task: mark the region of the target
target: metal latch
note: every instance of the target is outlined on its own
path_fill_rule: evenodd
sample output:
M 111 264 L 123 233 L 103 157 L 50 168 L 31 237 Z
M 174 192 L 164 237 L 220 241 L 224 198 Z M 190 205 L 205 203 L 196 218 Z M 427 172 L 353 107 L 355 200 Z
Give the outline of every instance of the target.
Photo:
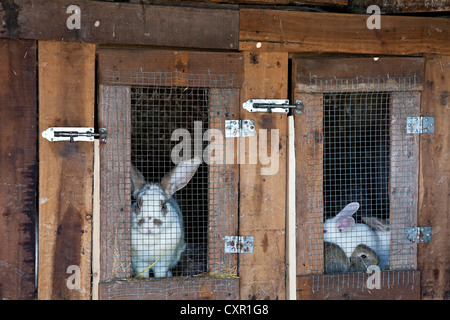
M 250 99 L 243 103 L 243 108 L 250 112 L 257 112 L 280 113 L 288 113 L 290 109 L 293 109 L 295 113 L 300 114 L 304 110 L 304 105 L 302 100 L 296 100 L 294 105 L 289 105 L 289 100 L 285 99 Z
M 406 131 L 408 134 L 423 133 L 434 133 L 434 117 L 407 117 L 407 122 Z
M 225 236 L 225 253 L 253 253 L 254 236 Z
M 412 243 L 429 243 L 431 240 L 432 227 L 412 227 L 410 228 L 406 228 L 407 238 L 408 241 Z
M 252 118 L 251 120 L 225 120 L 225 136 L 226 138 L 237 137 L 246 137 L 255 136 L 256 134 L 255 126 L 255 122 Z
M 98 133 L 94 133 L 94 128 L 90 127 L 51 127 L 42 132 L 42 137 L 52 142 L 59 141 L 65 141 L 74 142 L 83 141 L 92 142 L 96 138 L 100 138 L 104 143 L 106 140 L 106 128 L 100 128 Z

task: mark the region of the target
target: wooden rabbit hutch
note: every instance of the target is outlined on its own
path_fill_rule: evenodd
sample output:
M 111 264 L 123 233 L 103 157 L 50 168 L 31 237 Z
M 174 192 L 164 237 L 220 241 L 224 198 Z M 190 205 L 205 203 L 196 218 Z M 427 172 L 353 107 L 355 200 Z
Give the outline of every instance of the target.
M 356 299 L 450 299 L 449 203 L 450 187 L 450 4 L 446 1 L 394 1 L 334 0 L 124 1 L 15 1 L 0 1 L 0 103 L 2 118 L 1 136 L 0 297 L 6 299 L 265 299 L 269 300 Z M 145 211 L 132 176 L 135 167 L 144 180 L 164 183 L 165 175 L 192 154 L 202 159 L 192 178 L 174 195 L 177 202 L 161 201 L 160 211 L 181 210 L 183 218 L 179 223 L 184 242 L 178 256 L 162 275 L 151 265 L 146 279 L 133 274 L 133 261 L 136 255 L 133 235 L 134 215 Z M 375 217 L 388 223 L 388 229 L 364 231 L 380 238 L 387 234 L 387 248 L 377 251 L 377 288 L 370 287 L 372 273 L 363 271 L 327 272 L 326 242 L 336 241 L 326 223 L 352 202 L 355 210 L 345 217 L 353 231 Z M 242 107 L 251 100 L 255 108 L 267 108 L 264 113 Z M 382 15 L 367 13 L 368 5 L 376 5 Z M 91 133 L 75 135 L 77 128 L 93 128 Z M 52 131 L 47 139 L 41 134 L 51 127 Z M 379 19 L 379 28 L 373 26 L 370 19 Z M 159 227 L 165 222 L 155 218 Z M 81 136 L 91 141 L 78 141 Z

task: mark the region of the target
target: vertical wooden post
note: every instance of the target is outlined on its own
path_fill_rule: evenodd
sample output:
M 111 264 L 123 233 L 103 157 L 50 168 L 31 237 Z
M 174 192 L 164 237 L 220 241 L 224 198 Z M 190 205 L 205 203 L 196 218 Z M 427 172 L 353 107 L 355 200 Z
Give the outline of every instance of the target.
M 85 142 L 50 142 L 40 136 L 39 141 L 39 256 L 38 299 L 90 299 L 91 287 L 91 240 L 93 172 L 93 143 Z M 39 133 L 50 127 L 67 126 L 94 127 L 95 72 L 95 45 L 41 41 L 39 45 Z
M 450 83 L 450 56 L 434 55 L 427 55 L 425 65 L 425 80 L 421 103 L 422 116 L 435 116 L 434 134 L 421 134 L 419 185 L 419 203 L 418 226 L 432 226 L 431 243 L 418 244 L 418 268 L 421 272 L 421 283 L 422 299 L 435 299 L 440 300 L 449 298 L 450 288 L 450 275 L 449 271 L 450 255 L 448 244 L 450 237 L 450 168 L 449 164 L 450 154 L 450 97 L 449 93 Z
M 248 150 L 239 150 L 245 153 L 246 162 L 240 165 L 240 210 L 239 233 L 243 236 L 254 236 L 254 253 L 240 253 L 240 299 L 285 299 L 285 286 L 286 190 L 287 118 L 285 114 L 249 113 L 241 108 L 240 115 L 241 119 L 254 119 L 259 144 L 260 140 L 260 129 L 267 129 L 267 136 L 270 137 L 271 130 L 278 130 L 279 136 L 278 150 L 269 150 L 272 155 L 278 152 L 278 171 L 272 175 L 262 175 L 260 170 L 266 166 L 261 164 L 259 153 L 257 164 L 248 164 Z M 245 52 L 244 57 L 244 82 L 241 94 L 241 104 L 249 99 L 256 98 L 287 98 L 288 53 L 261 53 Z M 259 150 L 267 151 L 272 143 L 268 137 L 266 145 L 259 146 Z
M 37 177 L 37 157 L 36 150 L 37 128 L 36 79 L 36 42 L 0 39 L 0 107 L 1 115 L 0 138 L 0 262 L 0 300 L 5 299 L 34 299 L 35 293 L 35 233 Z
M 288 176 L 287 204 L 288 206 L 286 223 L 287 241 L 286 255 L 287 269 L 286 298 L 290 300 L 297 300 L 296 283 L 296 276 L 297 272 L 296 267 L 296 168 L 295 145 L 295 137 L 294 116 L 289 116 L 288 119 Z

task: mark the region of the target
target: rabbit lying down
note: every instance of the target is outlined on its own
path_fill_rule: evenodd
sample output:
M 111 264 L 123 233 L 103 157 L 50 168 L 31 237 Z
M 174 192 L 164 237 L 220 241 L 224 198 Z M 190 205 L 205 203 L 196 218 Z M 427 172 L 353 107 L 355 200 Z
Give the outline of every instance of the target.
M 324 263 L 325 273 L 338 273 L 353 272 L 366 271 L 370 265 L 377 265 L 379 258 L 375 251 L 363 244 L 357 246 L 349 258 L 339 246 L 333 243 L 328 242 L 324 242 Z
M 148 278 L 152 269 L 155 277 L 168 277 L 172 276 L 170 269 L 176 266 L 186 246 L 184 239 L 183 220 L 181 210 L 173 197 L 174 193 L 187 185 L 196 172 L 202 161 L 197 158 L 180 163 L 163 177 L 160 183 L 146 182 L 142 174 L 133 166 L 131 168 L 132 190 L 135 201 L 132 205 L 131 234 L 131 243 L 132 247 L 131 256 L 132 275 Z
M 373 221 L 378 221 L 381 219 L 371 218 L 367 218 L 366 220 L 370 226 L 364 223 L 355 223 L 355 219 L 351 216 L 359 209 L 359 202 L 352 202 L 334 217 L 326 220 L 324 224 L 324 241 L 335 244 L 340 247 L 349 259 L 357 247 L 362 244 L 370 248 L 375 251 L 378 257 L 378 263 L 381 269 L 387 268 L 389 261 L 389 250 L 390 232 L 386 226 L 384 230 L 374 229 L 376 228 L 382 228 Z

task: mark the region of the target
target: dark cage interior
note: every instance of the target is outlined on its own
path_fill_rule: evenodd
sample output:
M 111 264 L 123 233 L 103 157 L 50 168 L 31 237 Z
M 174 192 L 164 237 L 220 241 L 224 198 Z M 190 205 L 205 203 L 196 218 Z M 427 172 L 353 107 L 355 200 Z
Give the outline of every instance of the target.
M 359 210 L 354 216 L 359 223 L 362 216 L 376 216 L 383 219 L 389 219 L 390 134 L 390 98 L 388 93 L 378 92 L 360 92 L 356 93 L 332 93 L 324 94 L 324 114 L 323 121 L 324 143 L 323 159 L 324 217 L 329 218 L 334 216 L 348 204 L 355 201 L 360 204 Z
M 178 129 L 185 129 L 191 134 L 193 145 L 195 131 L 201 129 L 201 135 L 209 126 L 208 112 L 209 98 L 209 88 L 158 86 L 132 86 L 131 91 L 131 121 L 132 125 L 131 142 L 131 157 L 132 163 L 143 175 L 146 181 L 158 182 L 175 166 L 171 157 L 172 149 L 181 142 L 178 138 L 172 141 L 172 133 Z M 176 192 L 174 196 L 182 212 L 186 248 L 183 252 L 177 265 L 171 271 L 173 276 L 187 276 L 207 272 L 208 190 L 208 166 L 203 162 L 190 182 L 183 188 Z M 205 146 L 205 142 L 200 141 L 202 150 Z M 181 153 L 187 151 L 182 149 Z

